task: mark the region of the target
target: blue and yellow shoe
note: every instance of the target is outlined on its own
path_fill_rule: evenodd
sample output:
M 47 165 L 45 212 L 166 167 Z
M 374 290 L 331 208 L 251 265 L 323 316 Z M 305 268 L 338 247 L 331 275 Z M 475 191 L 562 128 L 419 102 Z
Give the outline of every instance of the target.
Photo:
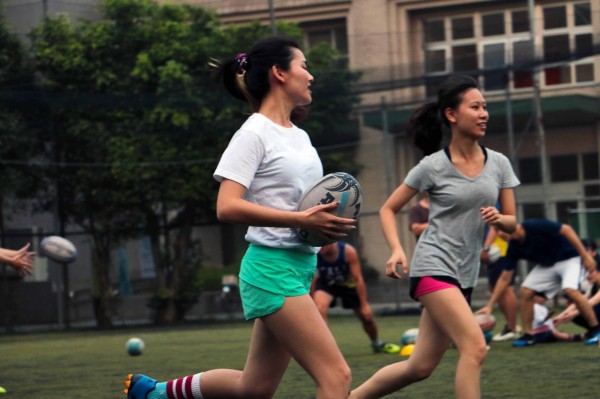
M 399 353 L 401 349 L 399 345 L 394 344 L 390 343 L 381 343 L 381 344 L 377 346 L 373 345 L 373 348 L 374 352 L 379 353 L 397 354 Z
M 127 395 L 127 399 L 146 399 L 149 392 L 155 389 L 157 382 L 158 381 L 151 378 L 141 374 L 129 374 L 126 381 L 124 383 L 125 388 L 123 392 Z

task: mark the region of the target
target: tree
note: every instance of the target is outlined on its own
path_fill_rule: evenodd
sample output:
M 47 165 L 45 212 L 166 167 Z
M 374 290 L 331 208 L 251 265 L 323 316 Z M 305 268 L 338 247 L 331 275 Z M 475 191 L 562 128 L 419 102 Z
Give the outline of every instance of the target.
M 48 157 L 56 161 L 56 167 L 47 174 L 50 198 L 59 198 L 59 207 L 65 220 L 75 223 L 91 235 L 93 246 L 93 265 L 98 326 L 110 327 L 110 254 L 116 243 L 146 233 L 150 238 L 156 266 L 157 281 L 156 294 L 151 303 L 156 312 L 156 323 L 166 324 L 180 320 L 198 295 L 193 284 L 195 274 L 201 265 L 192 233 L 193 226 L 205 223 L 216 224 L 214 207 L 218 185 L 211 176 L 223 150 L 249 110 L 244 104 L 230 97 L 208 71 L 209 58 L 230 57 L 270 33 L 269 28 L 258 24 L 221 28 L 214 13 L 199 8 L 183 5 L 159 5 L 149 0 L 104 0 L 102 4 L 104 19 L 99 22 L 81 22 L 75 26 L 65 15 L 48 19 L 31 34 L 37 70 L 40 74 L 51 121 L 46 133 L 53 145 Z M 280 31 L 299 36 L 298 26 L 280 23 Z

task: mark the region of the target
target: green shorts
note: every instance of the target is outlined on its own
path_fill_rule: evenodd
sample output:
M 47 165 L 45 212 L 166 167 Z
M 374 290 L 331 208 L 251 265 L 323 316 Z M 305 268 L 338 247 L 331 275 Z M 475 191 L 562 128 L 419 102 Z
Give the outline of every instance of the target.
M 294 249 L 285 249 L 273 248 L 251 244 L 242 260 L 240 274 L 240 291 L 245 318 L 250 320 L 271 314 L 280 309 L 283 305 L 285 297 L 298 296 L 309 293 L 311 283 L 314 277 L 316 265 L 316 254 Z

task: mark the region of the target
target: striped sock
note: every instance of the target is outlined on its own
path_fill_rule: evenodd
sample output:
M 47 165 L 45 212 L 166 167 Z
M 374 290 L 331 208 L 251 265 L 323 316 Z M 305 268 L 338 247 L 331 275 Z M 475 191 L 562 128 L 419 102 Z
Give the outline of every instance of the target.
M 154 398 L 148 397 L 148 399 L 204 399 L 200 391 L 200 379 L 201 373 L 177 379 L 166 382 L 166 396 L 164 398 L 161 396 Z M 158 389 L 154 390 L 158 392 Z

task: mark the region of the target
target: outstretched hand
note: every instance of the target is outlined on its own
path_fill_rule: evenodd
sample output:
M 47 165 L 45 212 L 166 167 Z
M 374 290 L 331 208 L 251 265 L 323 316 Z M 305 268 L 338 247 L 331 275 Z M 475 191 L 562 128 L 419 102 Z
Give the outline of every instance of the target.
M 8 256 L 8 263 L 19 271 L 20 275 L 25 276 L 33 274 L 33 264 L 35 257 L 35 252 L 28 251 L 30 245 L 29 243 L 17 251 L 12 251 Z

